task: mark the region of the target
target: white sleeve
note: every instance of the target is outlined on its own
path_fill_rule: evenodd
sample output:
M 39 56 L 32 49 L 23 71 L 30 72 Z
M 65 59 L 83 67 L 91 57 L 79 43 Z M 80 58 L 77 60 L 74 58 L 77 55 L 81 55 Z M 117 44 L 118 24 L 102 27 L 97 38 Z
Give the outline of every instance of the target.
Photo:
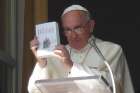
M 31 93 L 39 93 L 39 91 L 38 89 L 35 84 L 35 81 L 39 79 L 44 79 L 48 78 L 49 74 L 48 76 L 48 71 L 46 70 L 48 70 L 46 66 L 44 67 L 39 66 L 39 62 L 38 64 L 37 62 L 32 73 L 29 79 L 28 86 L 28 92 Z M 38 91 L 38 92 L 36 92 L 34 91 Z
M 130 73 L 128 66 L 127 61 L 125 63 L 125 69 L 124 82 L 124 93 L 134 93 L 134 90 L 131 78 Z
M 28 85 L 28 89 L 29 93 L 35 93 L 32 91 L 38 91 L 37 87 L 35 85 L 35 81 L 41 79 L 50 79 L 61 78 L 66 76 L 66 73 L 65 68 L 61 67 L 64 65 L 60 62 L 58 62 L 60 61 L 54 58 L 50 58 L 50 60 L 48 57 L 47 61 L 47 65 L 46 65 L 42 67 L 38 64 L 40 63 L 36 63 L 35 67 L 29 79 Z

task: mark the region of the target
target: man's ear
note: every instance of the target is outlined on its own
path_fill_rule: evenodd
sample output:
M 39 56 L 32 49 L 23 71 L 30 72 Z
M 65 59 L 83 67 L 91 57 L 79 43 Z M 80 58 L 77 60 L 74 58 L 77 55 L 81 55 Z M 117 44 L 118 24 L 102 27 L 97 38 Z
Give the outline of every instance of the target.
M 91 34 L 93 32 L 95 25 L 95 20 L 90 20 L 90 28 Z

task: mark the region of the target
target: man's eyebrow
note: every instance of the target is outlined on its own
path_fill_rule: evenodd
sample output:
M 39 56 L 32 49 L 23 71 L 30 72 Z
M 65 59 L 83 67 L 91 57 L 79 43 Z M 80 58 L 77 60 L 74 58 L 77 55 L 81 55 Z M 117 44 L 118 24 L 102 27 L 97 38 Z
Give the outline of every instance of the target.
M 83 27 L 80 25 L 78 25 L 73 28 L 76 28 Z
M 63 27 L 65 29 L 72 29 L 82 27 L 82 25 L 80 24 L 74 27 L 75 28 Z

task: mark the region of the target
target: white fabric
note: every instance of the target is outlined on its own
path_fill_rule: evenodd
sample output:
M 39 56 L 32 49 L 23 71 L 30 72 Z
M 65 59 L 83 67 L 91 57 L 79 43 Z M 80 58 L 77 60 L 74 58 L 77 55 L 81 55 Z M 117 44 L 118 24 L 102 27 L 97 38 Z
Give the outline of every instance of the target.
M 82 6 L 80 5 L 72 5 L 70 6 L 64 10 L 64 13 L 63 11 L 62 16 L 67 13 L 74 10 L 78 10 L 88 12 L 88 10 Z
M 89 53 L 87 53 L 88 49 L 92 46 L 89 44 L 87 44 L 87 46 L 79 51 L 70 48 L 70 46 L 66 46 L 67 48 L 70 52 L 71 58 L 74 63 L 72 69 L 71 68 L 70 74 L 68 74 L 69 72 L 64 68 L 62 66 L 61 62 L 54 58 L 52 59 L 48 59 L 48 63 L 46 67 L 42 67 L 44 68 L 39 67 L 38 62 L 36 65 L 32 74 L 30 78 L 28 87 L 29 93 L 35 93 L 31 91 L 37 90 L 36 86 L 34 84 L 35 80 L 39 79 L 48 78 L 53 78 L 70 77 L 83 76 L 94 75 L 98 75 L 102 74 L 109 83 L 111 85 L 112 85 L 109 72 L 108 71 L 100 56 L 98 55 L 93 46 L 90 50 Z M 134 93 L 134 91 L 131 80 L 128 67 L 125 56 L 124 55 L 122 49 L 119 45 L 109 42 L 103 41 L 99 39 L 96 39 L 96 43 L 98 47 L 101 51 L 104 56 L 109 63 L 112 69 L 114 75 L 117 88 L 117 93 Z M 87 54 L 87 58 L 86 56 L 85 60 L 83 59 L 86 54 Z M 84 61 L 82 64 L 81 62 L 84 60 Z

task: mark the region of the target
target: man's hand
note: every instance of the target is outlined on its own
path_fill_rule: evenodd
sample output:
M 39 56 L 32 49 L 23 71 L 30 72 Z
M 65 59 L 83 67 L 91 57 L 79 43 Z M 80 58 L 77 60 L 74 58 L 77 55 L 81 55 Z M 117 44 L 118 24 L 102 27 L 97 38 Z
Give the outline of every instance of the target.
M 67 67 L 65 68 L 71 69 L 71 68 L 73 65 L 73 63 L 71 59 L 68 51 L 65 47 L 64 45 L 59 45 L 55 48 L 54 52 L 55 56 L 59 59 L 61 60 L 61 61 L 64 65 L 65 66 Z
M 38 42 L 37 37 L 34 37 L 33 40 L 30 41 L 30 48 L 32 52 L 37 60 L 37 61 L 41 67 L 45 66 L 47 63 L 47 58 L 37 57 L 37 51 L 39 44 L 39 40 Z
M 36 58 L 37 58 L 37 55 L 36 55 L 39 44 L 39 40 L 38 42 L 36 35 L 33 39 L 33 40 L 30 41 L 30 48 Z

